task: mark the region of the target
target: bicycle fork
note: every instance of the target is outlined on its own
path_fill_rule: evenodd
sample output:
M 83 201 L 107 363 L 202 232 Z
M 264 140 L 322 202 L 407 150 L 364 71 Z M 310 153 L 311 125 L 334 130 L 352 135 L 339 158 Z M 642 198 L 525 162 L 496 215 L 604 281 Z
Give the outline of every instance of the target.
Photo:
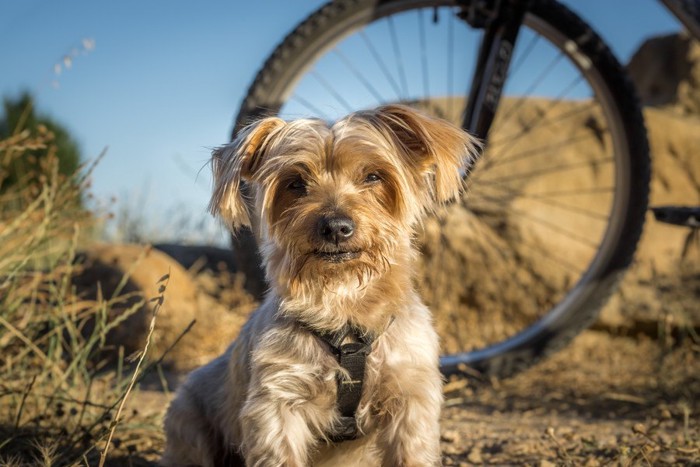
M 464 6 L 459 16 L 473 27 L 485 30 L 480 46 L 462 126 L 473 135 L 481 139 L 485 144 L 499 104 L 502 92 L 507 76 L 516 40 L 526 12 L 532 0 L 476 0 Z

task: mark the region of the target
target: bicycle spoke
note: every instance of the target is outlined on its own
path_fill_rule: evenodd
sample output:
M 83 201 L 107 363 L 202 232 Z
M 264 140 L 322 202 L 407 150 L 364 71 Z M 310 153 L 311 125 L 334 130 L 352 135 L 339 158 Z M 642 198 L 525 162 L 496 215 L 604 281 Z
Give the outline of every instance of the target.
M 387 17 L 387 23 L 388 23 L 392 40 L 393 49 L 396 60 L 397 67 L 402 86 L 404 99 L 408 97 L 408 89 L 406 76 L 403 65 L 403 61 L 401 56 L 399 44 L 392 16 Z
M 492 158 L 493 162 L 489 166 L 489 168 L 499 167 L 500 166 L 545 154 L 549 154 L 571 144 L 580 142 L 591 138 L 595 139 L 596 137 L 588 132 L 584 133 L 581 133 L 561 142 L 548 144 L 534 148 L 528 149 L 518 153 L 510 155 L 509 157 L 502 157 Z
M 453 95 L 454 65 L 454 15 L 447 15 L 447 35 L 448 33 L 447 42 L 448 49 L 447 54 L 447 64 L 448 68 L 446 76 L 447 78 L 447 87 L 448 91 L 447 96 L 448 101 L 447 104 L 448 108 L 447 113 L 447 117 L 451 122 L 453 119 L 453 102 L 454 100 Z
M 422 69 L 424 92 L 425 97 L 430 96 L 428 80 L 428 72 L 427 53 L 426 48 L 425 27 L 423 19 L 424 9 L 417 10 L 419 27 L 419 33 L 421 48 L 421 55 Z
M 312 104 L 308 101 L 300 96 L 295 94 L 290 97 L 290 100 L 296 101 L 308 110 L 314 115 L 327 121 L 333 120 L 324 112 L 317 107 Z
M 583 81 L 582 76 L 578 76 L 558 95 L 553 99 L 551 101 L 547 109 L 545 109 L 539 119 L 527 125 L 521 130 L 511 136 L 502 138 L 496 141 L 489 142 L 489 146 L 498 145 L 504 143 L 510 143 L 528 134 L 537 125 L 539 129 L 554 123 L 560 122 L 562 117 L 558 116 L 554 117 L 548 117 L 547 120 L 543 120 L 551 110 L 557 107 L 560 103 L 565 101 L 563 98 L 579 84 Z M 568 118 L 574 115 L 582 113 L 582 108 L 568 114 L 564 113 L 563 118 Z M 521 102 L 527 100 L 522 98 L 521 98 Z M 591 103 L 591 107 L 597 104 Z M 509 111 L 511 116 L 513 113 Z M 544 123 L 547 125 L 542 125 Z
M 554 254 L 550 251 L 546 250 L 534 243 L 526 241 L 518 240 L 520 246 L 525 247 L 531 251 L 536 251 L 539 255 L 552 261 L 560 266 L 567 271 L 578 277 L 582 274 L 583 270 L 581 266 L 574 264 L 567 259 Z M 522 220 L 528 221 L 545 226 L 549 229 L 555 230 L 556 233 L 565 236 L 569 239 L 570 232 L 565 230 L 556 225 L 552 228 L 552 223 L 528 214 L 524 214 L 524 211 L 512 209 L 508 209 L 507 211 L 514 214 Z M 581 236 L 577 236 L 574 238 L 587 248 L 596 249 L 598 245 L 592 242 L 586 238 Z M 479 209 L 473 211 L 479 216 Z M 484 215 L 488 217 L 489 213 Z
M 347 112 L 351 112 L 353 108 L 322 76 L 315 71 L 310 71 L 309 75 L 315 78 L 319 83 L 325 89 L 344 107 Z
M 373 96 L 377 101 L 379 103 L 383 103 L 384 99 L 376 89 L 363 75 L 347 58 L 340 50 L 336 49 L 333 52 L 344 64 L 348 69 L 362 84 Z
M 560 201 L 552 201 L 550 198 L 558 199 L 563 198 L 586 196 L 594 196 L 607 195 L 610 200 L 616 188 L 612 187 L 605 187 L 585 189 L 569 190 L 557 190 L 544 192 L 528 193 L 522 193 L 515 190 L 510 190 L 500 186 L 491 186 L 489 187 L 480 187 L 478 193 L 469 195 L 469 203 L 476 205 L 483 200 L 490 202 L 500 207 L 509 204 L 512 200 L 517 198 L 534 200 L 546 204 L 553 204 L 564 209 L 577 208 L 573 206 Z M 590 212 L 595 217 L 600 217 L 605 216 L 605 220 L 609 220 L 609 215 Z M 490 190 L 488 189 L 496 190 L 497 195 L 490 194 L 483 189 Z
M 592 188 L 587 190 L 559 190 L 544 192 L 529 193 L 528 197 L 533 199 L 540 198 L 570 196 L 597 195 L 604 193 L 613 194 L 616 188 L 609 186 L 607 187 Z
M 544 80 L 561 61 L 565 56 L 561 51 L 542 71 L 528 87 L 523 94 L 526 95 L 530 95 Z M 526 101 L 523 99 L 518 102 L 508 113 L 501 123 L 504 124 L 511 119 Z
M 583 271 L 580 266 L 572 263 L 569 260 L 553 254 L 540 245 L 531 243 L 524 243 L 526 247 L 535 252 L 540 256 L 550 261 L 575 277 L 580 277 Z
M 587 217 L 592 220 L 602 221 L 606 222 L 609 221 L 609 215 L 589 210 L 581 207 L 550 199 L 545 197 L 531 196 L 526 193 L 522 193 L 515 190 L 510 190 L 500 187 L 489 187 L 498 191 L 505 196 L 495 197 L 487 195 L 483 197 L 489 201 L 493 201 L 500 204 L 516 197 L 520 199 L 529 199 L 541 204 L 559 208 Z
M 360 36 L 384 75 L 392 88 L 396 94 L 397 100 L 402 101 L 403 99 L 399 87 L 386 66 L 385 61 L 381 59 L 381 57 L 372 43 L 368 38 L 365 31 L 361 31 Z
M 533 35 L 533 37 L 525 48 L 523 53 L 519 55 L 518 61 L 512 65 L 509 69 L 508 73 L 508 77 L 515 75 L 520 68 L 527 60 L 534 49 L 536 45 L 539 41 L 541 36 Z
M 538 128 L 545 128 L 553 124 L 560 123 L 580 115 L 593 109 L 597 104 L 593 102 L 587 102 L 572 110 L 563 112 L 559 114 L 549 117 L 545 120 L 540 120 L 538 123 Z M 501 137 L 494 141 L 489 140 L 489 147 L 499 146 L 516 140 L 523 136 L 525 136 L 533 129 L 534 125 L 527 125 L 518 131 L 506 136 Z M 552 109 L 551 108 L 546 110 L 548 111 Z
M 598 165 L 614 163 L 614 158 L 612 156 L 603 158 L 568 164 L 564 164 L 553 166 L 543 169 L 527 172 L 520 174 L 500 177 L 491 179 L 487 178 L 477 180 L 477 178 L 473 179 L 472 183 L 475 184 L 480 183 L 488 186 L 501 184 L 505 182 L 516 180 L 528 180 L 543 175 L 561 171 L 568 171 L 583 167 L 587 167 L 593 165 Z
M 548 219 L 541 218 L 521 209 L 509 208 L 507 211 L 516 215 L 516 217 L 547 227 L 548 229 L 561 235 L 570 240 L 576 240 L 579 244 L 584 245 L 594 250 L 597 250 L 599 246 L 598 242 L 593 241 L 588 238 L 578 233 L 562 227 L 558 224 Z

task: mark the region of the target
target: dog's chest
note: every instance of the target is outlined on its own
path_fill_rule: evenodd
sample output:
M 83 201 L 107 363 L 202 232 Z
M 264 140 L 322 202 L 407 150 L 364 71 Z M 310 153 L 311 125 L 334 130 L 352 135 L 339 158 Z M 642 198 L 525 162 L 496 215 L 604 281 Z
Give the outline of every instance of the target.
M 376 336 L 364 333 L 353 327 L 347 325 L 337 332 L 327 332 L 311 331 L 324 345 L 325 349 L 332 354 L 334 362 L 332 370 L 333 375 L 326 381 L 334 380 L 334 407 L 336 415 L 332 424 L 325 434 L 332 442 L 337 443 L 357 439 L 365 434 L 370 420 L 368 416 L 372 411 L 375 390 L 378 381 L 377 374 L 381 365 L 380 350 L 375 350 Z

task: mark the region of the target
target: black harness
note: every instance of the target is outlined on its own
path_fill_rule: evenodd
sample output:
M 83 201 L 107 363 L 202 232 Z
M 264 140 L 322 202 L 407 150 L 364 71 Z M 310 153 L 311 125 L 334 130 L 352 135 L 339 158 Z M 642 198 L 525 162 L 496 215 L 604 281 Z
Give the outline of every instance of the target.
M 367 356 L 372 350 L 371 346 L 375 339 L 370 335 L 362 333 L 351 325 L 347 324 L 337 332 L 320 332 L 310 328 L 310 332 L 327 344 L 335 356 L 339 364 L 347 375 L 339 374 L 337 378 L 337 393 L 336 406 L 340 413 L 340 419 L 327 438 L 334 443 L 356 439 L 360 434 L 357 424 L 356 413 L 362 394 Z M 343 343 L 349 337 L 352 342 Z

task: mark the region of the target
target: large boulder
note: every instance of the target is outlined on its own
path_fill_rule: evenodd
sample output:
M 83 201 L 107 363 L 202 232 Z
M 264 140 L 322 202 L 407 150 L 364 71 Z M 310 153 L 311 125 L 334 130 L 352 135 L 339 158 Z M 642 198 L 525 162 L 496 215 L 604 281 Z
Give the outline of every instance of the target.
M 627 68 L 644 104 L 650 106 L 668 106 L 685 115 L 700 115 L 700 43 L 684 33 L 650 38 L 644 42 L 630 60 Z
M 237 334 L 250 306 L 241 289 L 241 309 L 229 309 L 202 291 L 190 273 L 169 256 L 148 246 L 111 244 L 97 244 L 81 253 L 78 268 L 79 272 L 73 279 L 78 295 L 87 300 L 96 300 L 101 297 L 109 303 L 108 322 L 119 323 L 107 334 L 107 341 L 116 351 L 121 345 L 126 355 L 143 350 L 146 343 L 153 315 L 161 295 L 163 299 L 155 318 L 155 327 L 150 338 L 149 359 L 154 360 L 164 355 L 163 364 L 176 370 L 185 370 L 201 365 L 224 350 Z M 86 332 L 91 332 L 95 323 L 87 323 Z

